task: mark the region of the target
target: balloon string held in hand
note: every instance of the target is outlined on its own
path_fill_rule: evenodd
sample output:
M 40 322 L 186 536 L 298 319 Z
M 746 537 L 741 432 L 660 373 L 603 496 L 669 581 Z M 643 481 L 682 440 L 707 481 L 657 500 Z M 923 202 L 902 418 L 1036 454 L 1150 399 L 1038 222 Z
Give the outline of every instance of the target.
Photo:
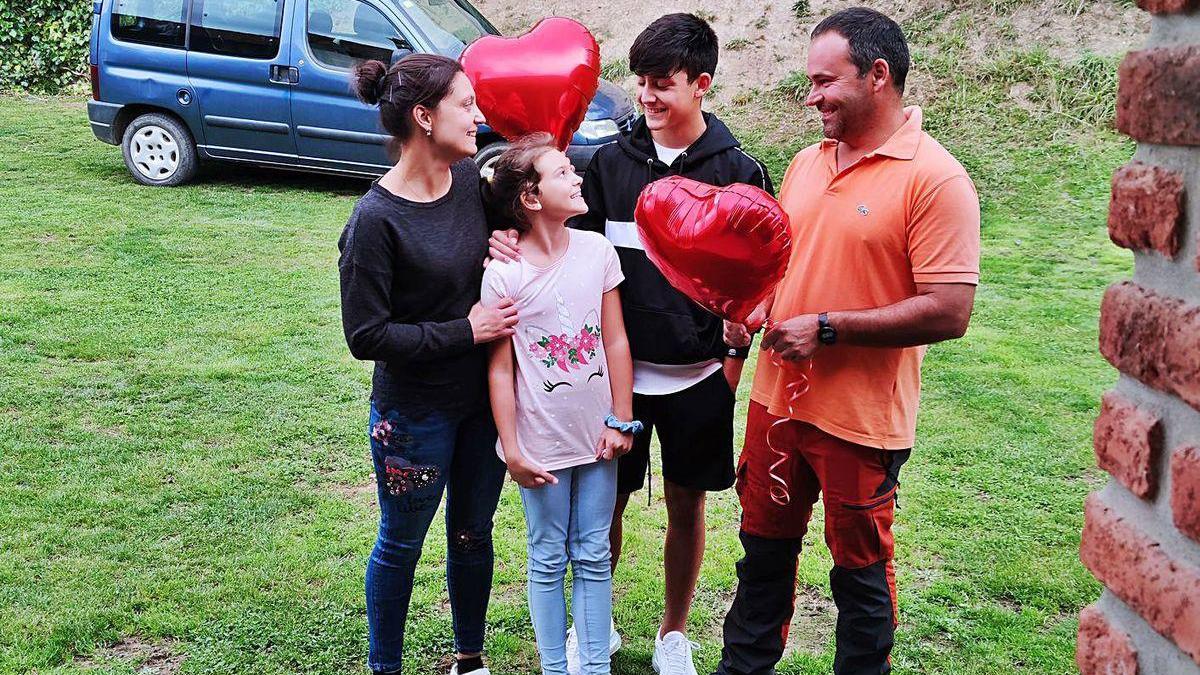
M 787 398 L 786 415 L 774 421 L 768 429 L 766 435 L 768 449 L 776 458 L 768 468 L 768 477 L 772 484 L 768 487 L 771 500 L 780 506 L 789 506 L 791 498 L 789 482 L 778 471 L 788 460 L 790 455 L 777 446 L 772 437 L 777 428 L 793 419 L 796 413 L 795 406 L 800 397 L 809 392 L 812 367 L 812 358 L 803 361 L 794 368 L 784 362 L 777 353 L 772 352 L 770 356 L 773 363 L 782 370 L 785 376 L 792 375 L 796 377 L 784 387 Z M 775 323 L 769 319 L 763 326 L 764 330 L 770 330 Z

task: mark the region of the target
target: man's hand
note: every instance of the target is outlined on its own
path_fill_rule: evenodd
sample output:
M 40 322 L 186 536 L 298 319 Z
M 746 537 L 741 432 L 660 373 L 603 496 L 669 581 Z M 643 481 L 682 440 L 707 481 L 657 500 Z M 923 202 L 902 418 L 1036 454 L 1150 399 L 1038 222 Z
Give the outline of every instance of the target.
M 817 314 L 805 314 L 773 325 L 765 334 L 761 343 L 761 349 L 774 351 L 781 359 L 793 362 L 799 362 L 812 356 L 820 345 L 818 338 L 819 324 Z
M 523 455 L 506 458 L 507 470 L 515 482 L 523 488 L 534 489 L 542 487 L 548 484 L 555 484 L 559 481 L 554 475 L 527 459 Z
M 596 457 L 600 460 L 612 460 L 626 454 L 632 449 L 634 437 L 633 433 L 623 433 L 613 428 L 605 428 L 597 444 Z
M 521 256 L 517 246 L 519 233 L 514 229 L 493 231 L 489 243 L 489 259 L 505 262 L 517 261 Z

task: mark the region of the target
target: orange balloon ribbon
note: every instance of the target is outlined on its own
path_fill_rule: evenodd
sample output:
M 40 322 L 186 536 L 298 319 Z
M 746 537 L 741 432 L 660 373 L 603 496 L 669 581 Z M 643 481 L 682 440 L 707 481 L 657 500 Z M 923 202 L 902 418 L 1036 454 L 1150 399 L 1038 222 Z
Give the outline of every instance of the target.
M 785 464 L 791 455 L 777 447 L 772 437 L 774 432 L 782 425 L 792 421 L 796 413 L 796 402 L 810 390 L 810 377 L 813 363 L 811 359 L 805 359 L 795 371 L 785 365 L 777 353 L 772 352 L 771 359 L 776 366 L 784 370 L 785 374 L 792 372 L 796 378 L 784 387 L 787 398 L 787 415 L 774 421 L 768 429 L 766 435 L 767 447 L 776 458 L 768 468 L 768 477 L 772 483 L 769 487 L 769 497 L 779 506 L 789 506 L 791 499 L 790 484 L 779 472 L 780 467 Z M 775 322 L 768 320 L 764 325 L 764 329 L 769 330 Z

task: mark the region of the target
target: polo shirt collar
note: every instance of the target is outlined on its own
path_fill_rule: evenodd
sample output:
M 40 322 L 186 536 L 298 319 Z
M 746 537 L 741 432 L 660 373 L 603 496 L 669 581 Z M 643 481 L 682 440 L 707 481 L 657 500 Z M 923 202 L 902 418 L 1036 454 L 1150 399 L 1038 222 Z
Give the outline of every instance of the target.
M 915 157 L 922 135 L 923 112 L 919 106 L 909 106 L 904 109 L 906 120 L 902 125 L 883 145 L 863 157 L 865 159 L 878 155 L 885 156 L 901 160 L 911 160 Z M 836 148 L 838 141 L 833 139 L 823 139 L 824 148 Z
M 903 109 L 907 120 L 886 142 L 870 154 L 882 155 L 902 160 L 910 160 L 915 157 L 922 134 L 923 113 L 919 106 L 910 106 Z

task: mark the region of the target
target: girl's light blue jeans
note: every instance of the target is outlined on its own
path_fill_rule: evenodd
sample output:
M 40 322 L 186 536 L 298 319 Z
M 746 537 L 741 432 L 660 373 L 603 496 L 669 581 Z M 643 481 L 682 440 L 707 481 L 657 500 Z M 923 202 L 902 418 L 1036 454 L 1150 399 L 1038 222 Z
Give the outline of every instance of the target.
M 520 489 L 528 532 L 528 597 L 543 675 L 565 675 L 567 620 L 564 586 L 567 564 L 571 564 L 573 576 L 572 614 L 578 638 L 582 672 L 586 675 L 610 675 L 610 661 L 608 647 L 611 622 L 612 594 L 609 533 L 616 496 L 617 461 L 599 461 L 553 472 L 559 483 L 533 489 Z

